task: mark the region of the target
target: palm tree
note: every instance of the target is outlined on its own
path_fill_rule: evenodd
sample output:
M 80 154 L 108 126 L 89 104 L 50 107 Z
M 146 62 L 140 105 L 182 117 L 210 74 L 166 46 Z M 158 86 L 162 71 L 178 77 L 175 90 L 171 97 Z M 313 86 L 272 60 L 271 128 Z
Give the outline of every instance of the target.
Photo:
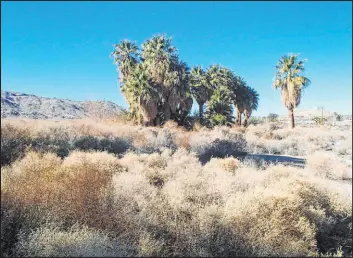
M 291 123 L 291 128 L 295 128 L 294 119 L 294 110 L 300 103 L 302 95 L 304 89 L 310 85 L 310 81 L 307 77 L 303 76 L 304 68 L 304 62 L 307 60 L 298 60 L 299 54 L 289 54 L 281 58 L 276 66 L 276 76 L 272 86 L 276 89 L 281 89 L 282 101 L 284 105 L 289 111 L 289 116 Z
M 163 86 L 167 86 L 168 82 L 172 82 L 170 75 L 168 79 L 166 76 L 169 71 L 170 65 L 172 61 L 176 61 L 176 48 L 171 45 L 171 38 L 167 38 L 166 36 L 162 35 L 157 35 L 148 40 L 143 43 L 142 48 L 141 56 L 144 63 L 146 63 L 152 79 L 158 84 Z
M 235 98 L 234 96 L 233 102 L 236 108 L 237 116 L 236 122 L 240 127 L 241 123 L 242 115 L 244 113 L 245 109 L 246 103 L 249 103 L 249 93 L 247 85 L 245 80 L 241 77 L 237 76 L 235 79 L 235 83 L 237 86 L 237 87 L 234 92 L 235 94 Z
M 191 96 L 189 79 L 190 75 L 189 68 L 186 63 L 182 61 L 177 59 L 177 60 L 171 63 L 170 69 L 174 76 L 173 82 L 170 86 L 170 93 L 167 100 L 169 104 L 171 115 L 175 115 L 177 112 L 177 106 L 183 106 L 185 107 L 189 105 L 184 104 L 186 103 L 190 103 L 190 96 Z M 192 97 L 191 100 L 192 101 Z
M 193 100 L 190 93 L 189 96 L 186 97 L 179 102 L 178 106 L 174 115 L 174 119 L 175 119 L 179 126 L 188 126 L 184 123 L 186 123 L 186 120 L 189 115 L 192 108 L 193 102 Z
M 190 88 L 192 95 L 195 99 L 198 104 L 199 108 L 199 116 L 201 120 L 203 117 L 203 109 L 204 105 L 209 99 L 211 93 L 208 87 L 207 88 L 206 74 L 204 70 L 199 66 L 196 66 L 192 68 L 190 76 Z
M 146 66 L 143 64 L 138 64 L 133 72 L 126 78 L 125 82 L 122 87 L 122 91 L 129 105 L 133 115 L 139 120 L 142 118 L 145 125 L 152 125 L 157 115 L 157 106 L 160 95 L 157 89 L 150 78 L 148 73 L 146 71 Z
M 114 63 L 118 66 L 118 70 L 120 74 L 119 80 L 121 84 L 132 70 L 133 70 L 135 65 L 139 62 L 138 56 L 138 52 L 139 50 L 136 44 L 128 40 L 122 40 L 119 44 L 115 44 L 114 46 L 115 50 L 111 53 L 111 57 L 114 58 Z
M 157 35 L 143 44 L 142 49 L 142 54 L 141 54 L 143 62 L 147 65 L 149 73 L 153 81 L 160 89 L 163 96 L 163 111 L 165 120 L 169 120 L 176 111 L 176 109 L 181 96 L 182 99 L 184 89 L 188 86 L 187 82 L 188 78 L 188 68 L 185 62 L 180 61 L 176 52 L 177 51 L 175 47 L 171 45 L 171 38 L 161 35 Z
M 248 98 L 246 104 L 245 102 L 244 115 L 244 127 L 248 126 L 247 125 L 248 120 L 254 110 L 257 110 L 258 105 L 259 95 L 256 90 L 248 86 L 247 85 Z
M 234 123 L 233 110 L 232 104 L 231 91 L 225 86 L 221 86 L 215 89 L 207 105 L 207 109 L 205 117 L 209 124 L 211 128 L 218 125 L 225 125 L 229 126 Z
M 208 109 L 206 113 L 208 121 L 211 123 L 211 127 L 217 124 L 229 124 L 233 123 L 233 119 L 232 112 L 233 111 L 232 102 L 235 98 L 235 92 L 238 86 L 234 72 L 227 68 L 221 66 L 217 64 L 212 64 L 214 65 L 210 65 L 203 77 L 204 79 L 200 81 L 204 87 L 208 97 L 207 105 Z M 224 98 L 222 100 L 219 98 Z
M 232 73 L 229 69 L 222 67 L 218 64 L 214 64 L 209 66 L 206 73 L 206 80 L 207 86 L 211 91 L 215 90 L 221 86 L 225 86 L 229 88 L 230 88 L 230 84 L 232 83 Z

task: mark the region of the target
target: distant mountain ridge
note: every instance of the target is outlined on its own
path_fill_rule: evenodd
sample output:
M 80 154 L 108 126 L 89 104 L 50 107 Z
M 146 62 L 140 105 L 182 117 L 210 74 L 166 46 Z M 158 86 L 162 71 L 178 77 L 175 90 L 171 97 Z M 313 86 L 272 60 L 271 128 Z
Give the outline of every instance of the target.
M 50 98 L 42 97 L 34 95 L 16 92 L 1 90 L 1 118 L 14 118 L 18 117 L 36 119 L 70 119 L 93 118 L 108 118 L 120 114 L 123 110 L 123 108 L 113 102 L 107 101 L 76 101 L 64 99 Z

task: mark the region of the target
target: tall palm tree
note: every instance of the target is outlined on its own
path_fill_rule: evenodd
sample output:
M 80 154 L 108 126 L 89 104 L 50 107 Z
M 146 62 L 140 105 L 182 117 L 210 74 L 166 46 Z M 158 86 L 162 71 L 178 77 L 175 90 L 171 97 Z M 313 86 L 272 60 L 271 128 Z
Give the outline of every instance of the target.
M 258 105 L 259 95 L 256 90 L 248 86 L 247 85 L 248 98 L 246 104 L 245 102 L 244 115 L 244 127 L 248 126 L 247 125 L 248 120 L 254 110 L 257 110 Z
M 171 65 L 170 70 L 174 77 L 171 85 L 170 86 L 170 93 L 167 100 L 169 104 L 170 110 L 172 115 L 176 114 L 177 107 L 185 101 L 190 95 L 191 94 L 190 89 L 190 85 L 189 81 L 190 75 L 189 68 L 186 63 L 178 59 L 177 60 L 171 63 Z
M 202 120 L 204 111 L 203 110 L 204 105 L 209 99 L 211 93 L 208 87 L 207 88 L 206 74 L 204 70 L 199 66 L 196 66 L 192 68 L 190 76 L 190 88 L 192 95 L 195 99 L 198 104 L 199 108 L 199 116 Z
M 310 85 L 310 81 L 307 77 L 303 76 L 304 68 L 304 62 L 307 60 L 298 60 L 299 54 L 290 54 L 282 57 L 278 62 L 276 66 L 276 76 L 272 86 L 276 89 L 281 89 L 282 101 L 284 105 L 289 111 L 289 115 L 291 128 L 295 128 L 294 119 L 294 110 L 300 103 L 302 95 L 304 89 Z
M 138 53 L 139 49 L 135 43 L 128 40 L 122 40 L 119 44 L 115 44 L 114 46 L 115 50 L 111 53 L 111 57 L 114 58 L 114 63 L 118 66 L 118 70 L 120 74 L 120 77 L 119 80 L 121 84 L 128 75 L 133 70 L 135 65 L 139 62 Z
M 237 117 L 236 121 L 237 125 L 241 126 L 242 116 L 243 112 L 244 114 L 246 103 L 250 102 L 249 101 L 249 94 L 247 84 L 245 80 L 241 77 L 237 76 L 235 79 L 235 84 L 237 84 L 237 87 L 234 92 L 235 94 L 235 98 L 234 96 L 233 102 L 236 108 Z
M 170 120 L 172 113 L 176 113 L 176 108 L 178 100 L 178 90 L 174 87 L 179 87 L 185 80 L 188 68 L 184 62 L 179 61 L 176 51 L 176 49 L 171 43 L 171 39 L 163 35 L 157 35 L 143 43 L 141 56 L 143 61 L 147 65 L 149 74 L 154 82 L 161 90 L 163 97 L 163 111 L 165 120 Z

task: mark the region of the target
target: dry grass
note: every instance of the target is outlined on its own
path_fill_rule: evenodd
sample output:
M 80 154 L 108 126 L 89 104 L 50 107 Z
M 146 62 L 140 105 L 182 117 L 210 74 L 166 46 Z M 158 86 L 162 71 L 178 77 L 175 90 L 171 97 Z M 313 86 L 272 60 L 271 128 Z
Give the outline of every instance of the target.
M 161 128 L 146 128 L 135 126 L 103 123 L 95 124 L 85 121 L 6 121 L 2 124 L 1 147 L 6 154 L 1 169 L 1 251 L 3 256 L 270 256 L 352 255 L 352 176 L 350 164 L 343 161 L 351 159 L 351 147 L 346 140 L 351 138 L 351 133 L 324 128 L 314 131 L 309 128 L 296 128 L 293 132 L 276 125 L 250 126 L 247 130 L 222 127 L 211 130 L 201 128 L 186 133 L 171 124 Z M 230 156 L 236 152 L 245 150 L 266 153 L 299 153 L 308 158 L 305 168 L 266 164 L 249 160 L 242 161 Z M 113 145 L 118 138 L 129 146 L 123 151 L 115 151 L 124 144 Z M 58 146 L 67 151 L 65 155 L 58 154 L 58 148 L 52 146 Z M 331 151 L 327 150 L 329 140 L 334 143 Z M 19 138 L 21 148 L 11 142 Z M 338 151 L 336 144 L 347 151 Z M 86 141 L 78 142 L 83 136 Z M 37 142 L 52 143 L 41 145 Z

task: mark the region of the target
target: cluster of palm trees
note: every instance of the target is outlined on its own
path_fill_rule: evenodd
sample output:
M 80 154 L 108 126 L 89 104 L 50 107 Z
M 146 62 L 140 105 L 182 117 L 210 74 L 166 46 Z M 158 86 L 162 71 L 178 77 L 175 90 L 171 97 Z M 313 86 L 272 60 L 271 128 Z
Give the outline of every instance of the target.
M 244 127 L 253 111 L 257 109 L 259 96 L 255 89 L 249 87 L 244 79 L 236 75 L 230 69 L 217 65 L 211 65 L 205 70 L 198 66 L 194 67 L 190 70 L 186 63 L 180 60 L 176 48 L 171 44 L 171 39 L 163 35 L 156 35 L 143 43 L 141 48 L 129 40 L 123 40 L 118 44 L 114 45 L 114 50 L 111 55 L 118 68 L 121 90 L 129 106 L 129 114 L 132 119 L 147 126 L 152 125 L 160 125 L 169 120 L 174 120 L 180 125 L 185 125 L 189 120 L 194 98 L 199 106 L 199 117 L 200 123 L 210 127 L 221 125 L 242 124 L 242 116 L 244 116 Z M 237 119 L 233 116 L 234 108 L 236 109 Z
M 247 126 L 247 121 L 251 115 L 253 110 L 257 110 L 259 96 L 255 89 L 249 87 L 243 78 L 235 75 L 234 72 L 227 68 L 216 65 L 211 65 L 205 70 L 198 66 L 192 68 L 190 75 L 190 86 L 192 94 L 199 106 L 199 116 L 201 120 L 212 127 L 216 125 L 230 125 L 235 122 L 240 126 L 241 124 L 242 117 L 244 114 L 244 121 L 243 125 Z M 235 107 L 237 116 L 235 121 L 233 115 L 233 106 Z M 207 107 L 204 113 L 204 107 L 205 103 Z

